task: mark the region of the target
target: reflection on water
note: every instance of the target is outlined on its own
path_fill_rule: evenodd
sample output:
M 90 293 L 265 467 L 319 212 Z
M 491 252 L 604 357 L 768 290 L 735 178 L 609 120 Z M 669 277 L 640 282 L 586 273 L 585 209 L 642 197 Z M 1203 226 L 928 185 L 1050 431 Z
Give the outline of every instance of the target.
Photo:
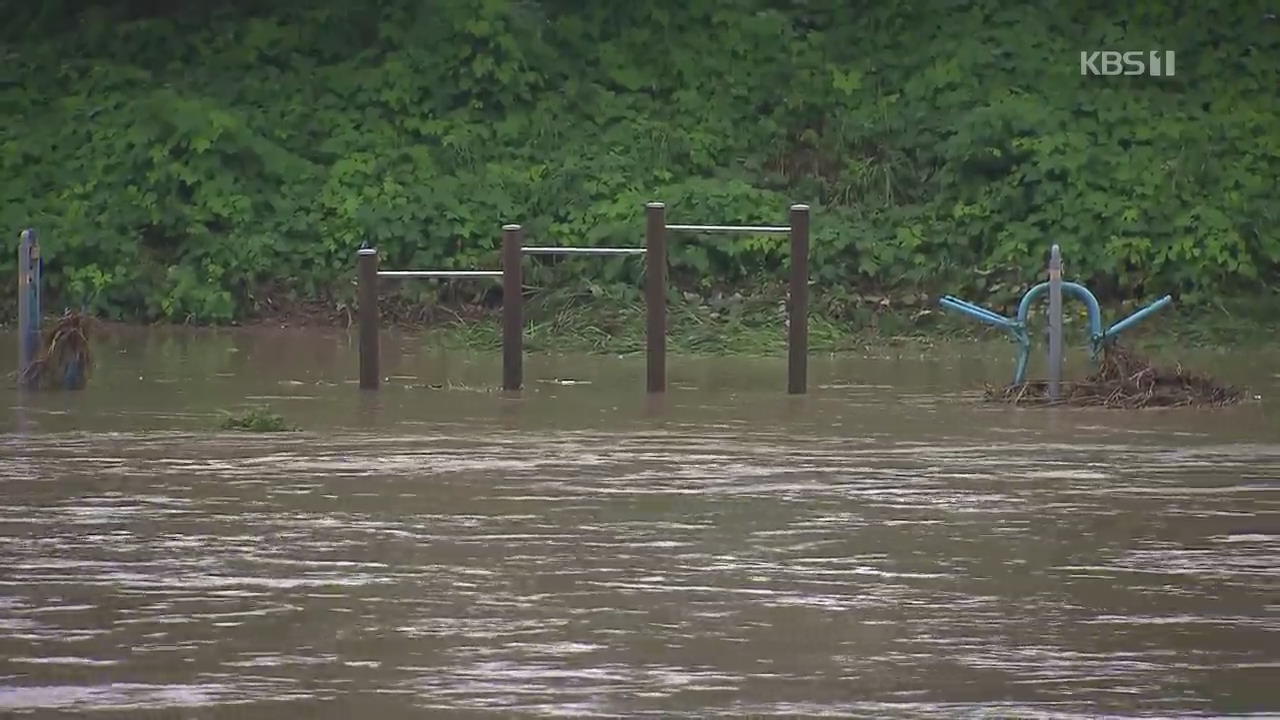
M 1007 411 L 975 406 L 973 388 L 1002 379 L 1008 368 L 959 354 L 814 361 L 814 393 L 802 399 L 782 395 L 784 361 L 673 361 L 672 374 L 683 386 L 660 400 L 643 397 L 643 364 L 632 359 L 530 358 L 530 389 L 517 398 L 488 391 L 498 359 L 391 352 L 398 379 L 377 395 L 359 394 L 349 382 L 354 362 L 345 336 L 197 334 L 121 338 L 84 394 L 26 398 L 0 440 L 0 713 L 183 711 L 181 717 L 408 717 L 467 714 L 717 716 L 769 715 L 1062 717 L 1277 712 L 1280 434 L 1269 398 L 1278 380 L 1226 364 L 1265 401 L 1220 412 Z M 215 432 L 216 411 L 265 397 L 306 431 L 274 437 Z M 565 376 L 591 381 L 583 386 L 535 382 Z

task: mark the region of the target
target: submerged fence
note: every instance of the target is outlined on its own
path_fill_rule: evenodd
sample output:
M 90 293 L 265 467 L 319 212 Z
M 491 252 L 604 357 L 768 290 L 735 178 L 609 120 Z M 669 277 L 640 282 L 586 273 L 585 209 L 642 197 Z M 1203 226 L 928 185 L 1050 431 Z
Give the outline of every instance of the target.
M 501 279 L 503 287 L 502 341 L 503 349 L 502 389 L 519 390 L 523 384 L 523 256 L 528 255 L 644 255 L 645 261 L 646 349 L 646 386 L 649 393 L 666 391 L 666 363 L 668 235 L 672 232 L 707 234 L 789 234 L 791 255 L 788 329 L 788 393 L 801 394 L 806 392 L 808 341 L 809 206 L 799 204 L 791 206 L 788 226 L 687 225 L 666 223 L 666 204 L 652 201 L 646 205 L 645 246 L 633 247 L 525 246 L 523 227 L 513 224 L 503 226 L 501 270 L 380 270 L 376 248 L 361 248 L 358 253 L 358 293 L 360 388 L 377 389 L 381 382 L 379 348 L 380 313 L 378 308 L 379 278 L 471 279 L 476 278 Z

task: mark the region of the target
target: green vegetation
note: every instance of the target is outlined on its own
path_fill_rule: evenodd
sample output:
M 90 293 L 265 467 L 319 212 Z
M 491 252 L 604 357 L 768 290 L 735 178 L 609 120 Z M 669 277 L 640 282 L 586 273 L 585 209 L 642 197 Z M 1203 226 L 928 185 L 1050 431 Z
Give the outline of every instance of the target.
M 645 313 L 642 294 L 627 285 L 604 287 L 588 282 L 582 287 L 569 287 L 538 293 L 526 308 L 524 347 L 530 351 L 562 351 L 622 354 L 644 352 Z M 810 315 L 810 349 L 817 353 L 865 352 L 879 347 L 930 344 L 951 339 L 983 338 L 1013 342 L 1006 333 L 935 307 L 896 306 L 890 298 L 834 293 L 813 305 Z M 684 355 L 779 355 L 785 353 L 785 285 L 778 283 L 743 293 L 713 293 L 708 297 L 673 292 L 668 299 L 668 347 L 672 353 Z M 1280 317 L 1264 317 L 1259 307 L 1243 302 L 1228 307 L 1170 308 L 1123 335 L 1126 343 L 1154 351 L 1204 347 L 1247 347 L 1273 343 L 1280 329 Z M 459 308 L 437 305 L 434 312 L 393 315 L 397 324 L 425 328 L 432 344 L 457 349 L 497 351 L 501 346 L 501 320 L 498 308 Z M 1088 347 L 1088 315 L 1082 303 L 1068 301 L 1064 307 L 1067 342 L 1074 347 Z M 1139 309 L 1134 301 L 1103 306 L 1103 320 L 1108 325 Z M 1043 345 L 1043 307 L 1033 310 L 1030 323 L 1036 347 Z
M 782 223 L 791 201 L 814 205 L 815 347 L 833 330 L 892 315 L 931 324 L 937 295 L 947 291 L 1006 311 L 1042 271 L 1049 242 L 1062 244 L 1069 276 L 1090 286 L 1105 302 L 1176 294 L 1180 307 L 1204 315 L 1225 297 L 1276 315 L 1280 300 L 1262 290 L 1280 281 L 1280 122 L 1280 27 L 1262 2 L 1048 2 L 932 0 L 883 4 L 842 0 L 658 0 L 640 3 L 586 3 L 567 0 L 393 0 L 382 3 L 284 0 L 172 6 L 141 0 L 30 3 L 0 2 L 8 30 L 0 74 L 0 228 L 42 230 L 46 276 L 59 300 L 113 318 L 222 323 L 293 301 L 318 301 L 338 310 L 352 304 L 354 250 L 367 240 L 391 268 L 495 268 L 501 223 L 524 223 L 531 242 L 633 246 L 643 234 L 643 202 L 664 199 L 673 222 Z M 785 240 L 681 237 L 671 247 L 673 290 L 700 298 L 676 318 L 694 349 L 729 334 L 753 345 L 777 336 L 776 287 L 786 270 Z M 638 341 L 637 295 L 628 295 L 643 270 L 635 259 L 530 261 L 528 281 L 565 301 L 532 330 L 533 343 L 557 326 L 588 346 Z M 1177 76 L 1081 77 L 1080 49 L 1174 49 Z M 411 282 L 395 291 L 405 303 L 492 303 L 491 287 Z M 614 305 L 593 312 L 590 331 L 573 317 L 599 295 Z M 0 276 L 11 277 L 15 253 L 0 253 Z
M 579 287 L 550 290 L 535 296 L 528 307 L 523 346 L 530 351 L 564 350 L 621 354 L 645 351 L 645 310 L 642 294 L 628 286 L 603 287 L 588 281 Z M 675 293 L 668 299 L 669 351 L 679 354 L 739 354 L 776 353 L 785 350 L 785 286 L 758 287 L 751 293 L 713 293 L 709 298 Z M 499 350 L 502 341 L 500 319 L 495 312 L 487 322 L 463 319 L 433 327 L 432 333 L 441 346 Z M 811 316 L 810 341 L 815 350 L 854 350 L 869 339 L 866 335 L 848 333 L 848 329 L 819 313 Z M 910 327 L 903 318 L 892 316 L 890 335 Z M 866 313 L 874 328 L 877 318 Z
M 264 433 L 293 431 L 297 428 L 289 424 L 282 416 L 271 411 L 266 407 L 254 407 L 243 413 L 238 415 L 227 413 L 220 426 L 224 430 L 237 430 Z

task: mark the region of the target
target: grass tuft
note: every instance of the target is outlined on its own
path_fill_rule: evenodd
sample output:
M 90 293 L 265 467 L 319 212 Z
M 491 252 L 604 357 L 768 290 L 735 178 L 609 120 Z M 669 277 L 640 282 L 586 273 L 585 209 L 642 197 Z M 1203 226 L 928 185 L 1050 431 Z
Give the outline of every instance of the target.
M 265 407 L 256 407 L 238 415 L 228 413 L 219 427 L 225 430 L 235 430 L 261 433 L 294 431 L 298 429 L 291 425 L 280 415 L 271 411 Z

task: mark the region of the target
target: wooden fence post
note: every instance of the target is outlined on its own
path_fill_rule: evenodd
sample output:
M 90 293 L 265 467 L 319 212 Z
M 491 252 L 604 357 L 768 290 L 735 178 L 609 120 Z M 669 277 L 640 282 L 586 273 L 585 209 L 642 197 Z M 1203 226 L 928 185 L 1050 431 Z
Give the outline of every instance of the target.
M 665 204 L 658 202 L 651 202 L 646 205 L 646 301 L 647 323 L 646 329 L 647 341 L 647 389 L 649 393 L 666 392 L 666 317 L 667 231 L 665 219 Z
M 522 368 L 523 298 L 522 267 L 523 231 L 520 225 L 511 224 L 503 226 L 502 270 L 503 275 L 503 389 L 509 391 L 520 390 L 522 386 Z
M 380 317 L 378 302 L 378 259 L 377 250 L 373 248 L 363 248 L 358 251 L 359 372 L 361 389 L 377 389 L 380 384 L 379 333 Z
M 788 393 L 793 394 L 805 394 L 807 384 L 809 271 L 810 209 L 808 205 L 797 204 L 790 207 L 790 227 L 791 257 L 788 347 Z

